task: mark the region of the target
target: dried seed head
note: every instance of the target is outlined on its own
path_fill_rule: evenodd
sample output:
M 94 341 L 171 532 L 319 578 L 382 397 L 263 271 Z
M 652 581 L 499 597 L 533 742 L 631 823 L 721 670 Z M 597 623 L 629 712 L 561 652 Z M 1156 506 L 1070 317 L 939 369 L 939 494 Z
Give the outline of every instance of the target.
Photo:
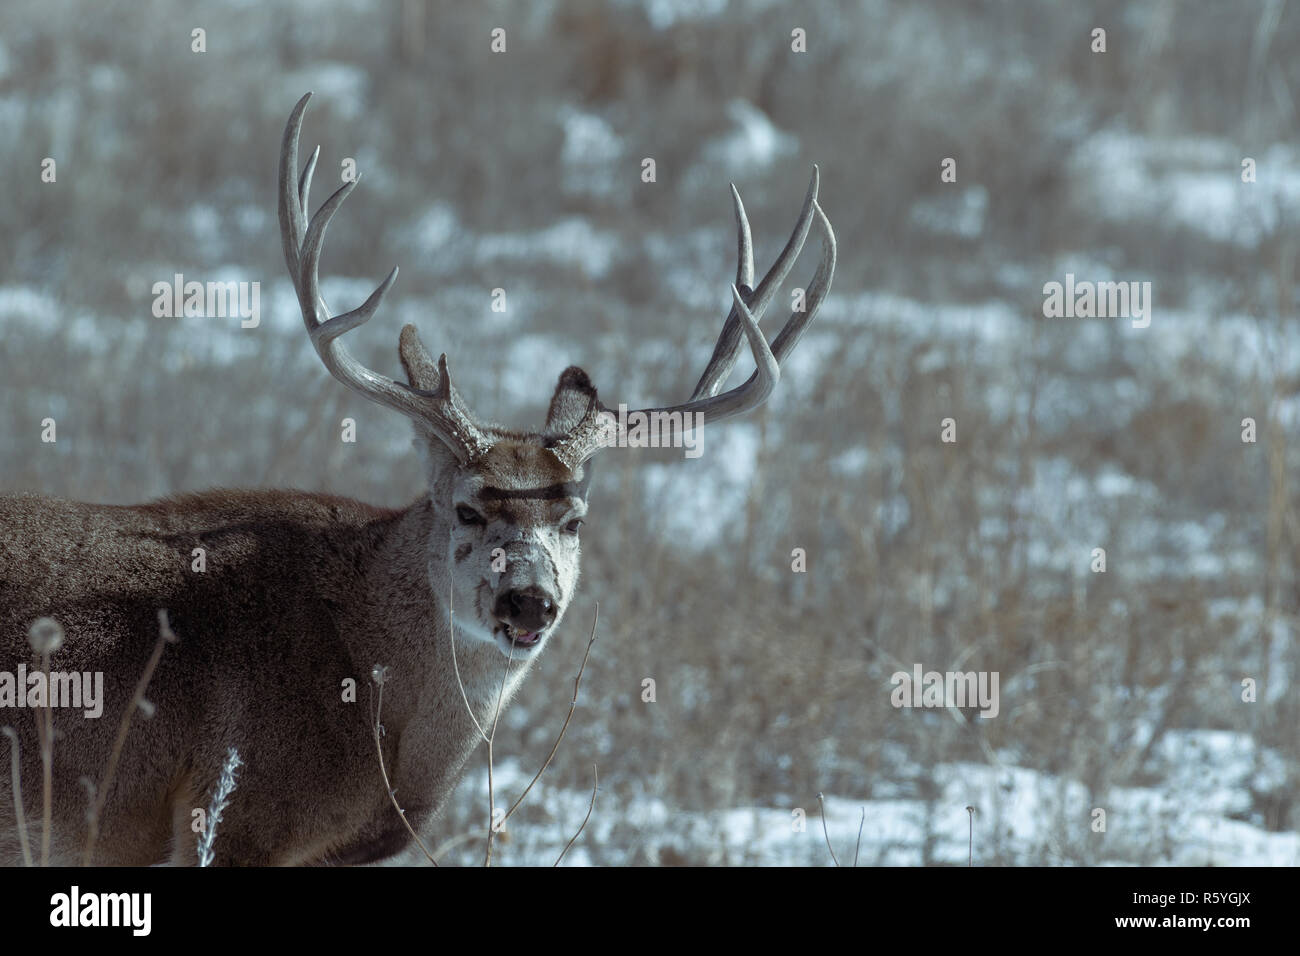
M 389 671 L 389 667 L 385 665 L 376 664 L 372 670 L 372 679 L 376 685 L 382 686 L 387 682 Z
M 37 655 L 53 654 L 63 645 L 64 633 L 62 627 L 53 618 L 39 618 L 31 625 L 28 635 L 29 642 Z
M 140 698 L 137 705 L 142 717 L 149 719 L 155 715 L 156 711 L 156 707 L 154 703 L 144 698 Z

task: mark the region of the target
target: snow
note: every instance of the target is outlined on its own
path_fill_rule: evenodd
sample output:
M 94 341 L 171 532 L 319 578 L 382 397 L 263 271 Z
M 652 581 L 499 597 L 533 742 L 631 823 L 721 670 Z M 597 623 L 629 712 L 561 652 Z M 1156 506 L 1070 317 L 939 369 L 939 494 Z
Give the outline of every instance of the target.
M 631 168 L 619 169 L 625 146 L 623 140 L 608 121 L 598 115 L 580 110 L 566 105 L 559 110 L 559 119 L 564 135 L 561 157 L 564 173 L 561 185 L 567 194 L 609 198 L 626 185 L 635 170 Z
M 635 861 L 633 854 L 673 851 L 696 863 L 765 865 L 833 865 L 827 839 L 841 865 L 851 865 L 857 846 L 860 865 L 967 865 L 970 855 L 974 865 L 1081 865 L 1294 866 L 1300 864 L 1300 833 L 1268 831 L 1260 821 L 1235 819 L 1249 811 L 1252 789 L 1279 789 L 1285 785 L 1285 757 L 1272 751 L 1258 752 L 1251 736 L 1227 731 L 1167 731 L 1155 752 L 1155 764 L 1164 771 L 1160 783 L 1147 787 L 1123 787 L 1092 797 L 1082 782 L 1021 767 L 962 762 L 940 763 L 932 773 L 939 792 L 933 801 L 899 797 L 864 799 L 828 793 L 825 798 L 825 833 L 817 796 L 781 806 L 747 806 L 710 812 L 669 807 L 658 797 L 601 784 L 592 818 L 563 865 L 615 864 Z M 523 812 L 510 825 L 510 840 L 499 845 L 498 860 L 505 865 L 549 865 L 583 821 L 592 791 L 550 788 L 544 776 L 529 798 L 535 820 Z M 532 777 L 515 760 L 504 760 L 495 768 L 497 794 L 517 795 Z M 474 774 L 461 792 L 486 794 L 486 774 Z M 1105 832 L 1094 831 L 1095 809 L 1105 810 Z M 971 841 L 969 805 L 974 807 L 973 853 Z M 601 847 L 600 859 L 592 859 L 590 846 Z M 865 810 L 860 847 L 857 832 Z
M 924 198 L 915 203 L 909 213 L 912 222 L 926 230 L 941 235 L 952 235 L 965 239 L 977 239 L 983 232 L 988 203 L 988 190 L 982 186 L 977 185 L 961 189 L 953 189 L 937 196 Z
M 706 164 L 736 171 L 732 174 L 739 179 L 747 174 L 751 175 L 798 151 L 798 138 L 778 129 L 762 110 L 742 98 L 728 102 L 725 112 L 732 129 L 708 141 L 704 148 L 703 155 Z
M 1256 182 L 1243 183 L 1241 163 L 1248 155 L 1235 143 L 1215 138 L 1152 140 L 1118 128 L 1093 134 L 1076 155 L 1070 173 L 1101 216 L 1120 221 L 1147 219 L 1200 232 L 1216 240 L 1252 248 L 1300 208 L 1300 153 L 1289 145 L 1277 144 L 1250 158 L 1256 159 Z
M 727 8 L 727 0 L 620 0 L 625 3 L 634 2 L 643 8 L 652 27 L 656 30 L 664 30 L 680 22 L 695 19 L 703 19 L 720 15 Z
M 549 227 L 529 233 L 501 233 L 480 235 L 474 247 L 476 262 L 481 265 L 497 260 L 510 261 L 527 261 L 534 267 L 541 264 L 577 269 L 587 279 L 599 280 L 607 274 L 620 249 L 621 241 L 618 235 L 607 230 L 597 230 L 584 218 L 570 217 L 558 221 Z

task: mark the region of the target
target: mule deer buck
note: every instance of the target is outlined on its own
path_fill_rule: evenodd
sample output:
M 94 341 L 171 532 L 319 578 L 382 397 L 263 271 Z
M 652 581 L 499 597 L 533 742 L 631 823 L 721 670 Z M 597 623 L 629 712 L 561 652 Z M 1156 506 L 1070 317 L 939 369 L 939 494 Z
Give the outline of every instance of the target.
M 327 494 L 283 490 L 217 491 L 172 497 L 139 506 L 100 506 L 28 494 L 0 496 L 0 668 L 32 667 L 26 632 L 43 615 L 58 620 L 67 637 L 52 666 L 58 671 L 104 672 L 104 714 L 121 715 L 157 639 L 157 610 L 167 608 L 178 642 L 167 647 L 147 689 L 156 716 L 133 721 L 100 821 L 96 864 L 194 863 L 193 810 L 205 807 L 229 747 L 237 747 L 245 765 L 215 840 L 217 864 L 275 865 L 377 862 L 407 848 L 410 838 L 381 780 L 366 701 L 343 703 L 340 688 L 347 677 L 364 686 L 378 662 L 391 669 L 384 701 L 383 761 L 409 820 L 418 831 L 443 804 L 480 739 L 474 721 L 487 721 L 503 681 L 509 697 L 559 627 L 579 579 L 579 542 L 594 454 L 610 442 L 608 417 L 586 373 L 572 366 L 561 374 L 540 432 L 514 431 L 476 421 L 452 383 L 445 354 L 434 363 L 411 324 L 400 331 L 399 356 L 407 381 L 394 381 L 359 364 L 340 339 L 372 317 L 397 276 L 396 267 L 360 307 L 332 318 L 320 294 L 318 268 L 326 228 L 356 183 L 343 184 L 308 221 L 308 194 L 319 148 L 296 179 L 299 134 L 309 94 L 297 103 L 286 125 L 279 161 L 279 218 L 284 254 L 312 345 L 330 374 L 354 391 L 411 418 L 429 490 L 407 508 L 386 509 Z M 646 413 L 701 413 L 709 424 L 754 409 L 773 392 L 783 360 L 811 322 L 831 283 L 835 260 L 834 232 L 817 202 L 816 169 L 795 228 L 771 269 L 756 286 L 748 218 L 733 187 L 739 259 L 731 311 L 690 400 Z M 86 838 L 86 793 L 78 780 L 100 773 L 112 751 L 116 719 L 86 720 L 79 710 L 55 714 L 52 863 L 76 863 Z M 769 344 L 757 325 L 817 224 L 823 251 L 805 302 Z M 0 708 L 0 723 L 14 724 L 20 743 L 25 819 L 38 831 L 43 808 L 34 710 Z M 11 780 L 0 773 L 0 864 L 19 861 Z M 742 333 L 756 361 L 756 371 L 739 387 L 721 390 L 740 353 Z M 194 548 L 205 549 L 206 570 L 191 570 Z

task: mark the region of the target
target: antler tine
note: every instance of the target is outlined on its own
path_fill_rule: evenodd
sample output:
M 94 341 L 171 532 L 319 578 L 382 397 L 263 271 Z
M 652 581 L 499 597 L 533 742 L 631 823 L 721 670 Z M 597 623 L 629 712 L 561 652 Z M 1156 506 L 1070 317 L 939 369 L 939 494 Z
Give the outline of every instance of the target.
M 762 284 L 772 290 L 779 287 L 778 268 L 782 279 L 792 263 L 784 261 L 791 249 L 797 257 L 810 224 L 815 220 L 821 232 L 822 252 L 815 275 L 806 292 L 803 311 L 794 311 L 770 347 L 759 327 L 755 304 L 765 305 L 773 297 L 771 290 L 764 296 L 754 295 L 748 304 L 739 284 L 732 286 L 733 306 L 732 312 L 749 342 L 757 369 L 744 383 L 722 394 L 699 395 L 701 388 L 686 404 L 628 412 L 628 416 L 683 413 L 681 425 L 687 433 L 694 428 L 694 422 L 685 416 L 701 412 L 705 421 L 719 421 L 748 411 L 765 402 L 780 379 L 780 362 L 795 346 L 814 318 L 830 287 L 836 263 L 837 251 L 833 228 L 816 200 L 816 175 L 805 203 L 808 224 L 799 224 L 777 263 L 764 279 Z M 582 421 L 552 449 L 560 461 L 573 469 L 609 443 L 611 427 L 618 428 L 609 409 L 594 400 Z M 717 390 L 709 381 L 723 345 L 721 339 L 700 386 Z M 741 269 L 745 263 L 742 246 Z
M 814 203 L 815 218 L 821 228 L 822 254 L 812 281 L 805 291 L 804 311 L 792 311 L 790 318 L 771 343 L 771 350 L 778 363 L 792 351 L 813 319 L 830 288 L 837 260 L 837 246 L 832 226 L 819 204 Z
M 299 205 L 304 215 L 309 207 L 308 200 L 312 179 L 320 153 L 319 145 L 314 148 L 312 153 L 304 167 L 299 181 L 298 194 Z
M 299 137 L 304 113 L 311 96 L 310 92 L 302 97 L 295 106 L 286 125 L 282 142 L 278 174 L 278 214 L 281 230 L 282 246 L 288 270 L 297 287 L 296 279 L 299 273 L 299 251 L 306 226 L 305 217 L 305 194 L 296 197 L 291 186 L 294 180 L 297 166 Z
M 732 195 L 734 212 L 737 220 L 737 272 L 736 285 L 750 292 L 753 288 L 755 270 L 751 230 L 740 195 L 734 183 L 729 187 Z
M 691 400 L 714 395 L 730 373 L 739 355 L 741 331 L 740 318 L 733 304 L 716 343 L 714 352 L 691 396 Z M 737 276 L 735 285 L 740 289 L 743 295 L 752 295 L 755 272 L 751 228 L 739 193 L 733 182 L 730 186 L 737 225 Z
M 748 305 L 755 318 L 761 320 L 768 305 L 787 276 L 803 247 L 811 224 L 819 189 L 819 169 L 815 164 L 799 217 L 785 246 L 756 289 L 752 289 L 754 271 L 752 243 L 749 224 L 738 191 L 732 186 L 733 204 L 738 226 L 738 255 L 737 284 L 748 297 Z M 716 395 L 735 365 L 741 350 L 741 319 L 734 305 L 723 326 L 710 359 L 691 396 L 692 401 Z
M 320 151 L 318 146 L 294 183 L 302 118 L 312 93 L 305 94 L 295 106 L 286 125 L 279 164 L 279 216 L 284 254 L 310 340 L 325 366 L 336 379 L 366 397 L 406 415 L 427 426 L 464 463 L 482 454 L 490 445 L 453 388 L 444 355 L 439 365 L 441 380 L 438 393 L 422 393 L 376 373 L 359 363 L 339 340 L 341 336 L 371 319 L 398 275 L 397 266 L 359 307 L 332 318 L 319 289 L 319 262 L 328 225 L 359 179 L 342 184 L 307 223 L 309 189 Z
M 310 312 L 315 325 L 309 325 L 311 337 L 318 351 L 344 333 L 368 321 L 395 279 L 399 269 L 395 267 L 361 307 L 335 317 L 330 317 L 319 290 L 318 268 L 326 230 L 335 213 L 359 181 L 359 177 L 340 187 L 313 216 L 303 242 L 298 286 L 305 317 Z M 309 303 L 319 303 L 320 310 L 309 309 Z

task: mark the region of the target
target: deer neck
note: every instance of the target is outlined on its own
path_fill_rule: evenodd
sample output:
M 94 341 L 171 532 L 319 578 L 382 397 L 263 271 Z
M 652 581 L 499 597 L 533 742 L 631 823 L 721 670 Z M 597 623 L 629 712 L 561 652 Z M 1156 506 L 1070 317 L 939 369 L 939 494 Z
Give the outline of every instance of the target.
M 446 520 L 428 498 L 419 499 L 383 528 L 366 572 L 367 614 L 354 656 L 369 676 L 372 665 L 387 666 L 383 702 L 385 731 L 439 738 L 429 749 L 440 751 L 439 759 L 453 762 L 452 750 L 466 758 L 481 739 L 480 730 L 490 734 L 495 713 L 503 711 L 528 670 L 531 661 L 509 661 L 494 645 L 461 636 L 453 644 L 448 603 L 450 581 L 446 543 Z

